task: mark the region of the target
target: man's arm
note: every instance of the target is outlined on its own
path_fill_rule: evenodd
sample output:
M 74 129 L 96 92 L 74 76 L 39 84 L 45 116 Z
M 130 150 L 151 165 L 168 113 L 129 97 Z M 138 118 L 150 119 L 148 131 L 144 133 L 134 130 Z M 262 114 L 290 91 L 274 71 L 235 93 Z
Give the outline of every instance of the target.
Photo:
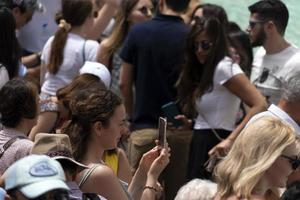
M 120 78 L 119 83 L 121 92 L 124 100 L 124 104 L 126 109 L 127 115 L 128 113 L 129 118 L 131 118 L 133 114 L 133 71 L 134 73 L 133 65 L 125 62 L 124 61 L 121 67 Z

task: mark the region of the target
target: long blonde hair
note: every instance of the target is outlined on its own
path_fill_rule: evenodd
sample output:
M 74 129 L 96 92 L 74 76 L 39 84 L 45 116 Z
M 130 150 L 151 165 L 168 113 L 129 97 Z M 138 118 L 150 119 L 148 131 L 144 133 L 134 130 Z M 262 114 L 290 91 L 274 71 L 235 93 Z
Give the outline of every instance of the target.
M 240 198 L 249 198 L 254 188 L 261 179 L 264 174 L 282 153 L 286 147 L 294 143 L 296 140 L 294 129 L 275 118 L 271 117 L 262 117 L 247 126 L 240 134 L 234 143 L 231 150 L 215 169 L 215 177 L 218 184 L 218 195 L 222 198 L 232 195 L 236 195 Z

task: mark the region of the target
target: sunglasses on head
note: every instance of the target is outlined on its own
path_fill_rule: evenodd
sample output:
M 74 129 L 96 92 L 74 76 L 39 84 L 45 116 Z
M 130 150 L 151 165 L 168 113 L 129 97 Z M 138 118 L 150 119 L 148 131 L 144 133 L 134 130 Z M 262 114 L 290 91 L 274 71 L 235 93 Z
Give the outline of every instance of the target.
M 300 159 L 299 161 L 298 157 L 294 158 L 284 155 L 280 155 L 283 157 L 289 160 L 289 164 L 290 163 L 293 170 L 296 170 L 300 165 Z
M 213 44 L 213 43 L 206 40 L 202 40 L 204 41 L 196 42 L 194 44 L 194 50 L 197 51 L 201 48 L 203 51 L 207 51 L 210 50 Z

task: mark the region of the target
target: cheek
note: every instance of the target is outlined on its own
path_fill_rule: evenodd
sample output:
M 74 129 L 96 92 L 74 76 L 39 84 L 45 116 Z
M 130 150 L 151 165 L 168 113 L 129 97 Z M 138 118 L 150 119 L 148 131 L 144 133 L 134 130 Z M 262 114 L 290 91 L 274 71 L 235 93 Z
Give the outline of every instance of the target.
M 281 160 L 277 159 L 273 164 L 266 172 L 266 174 L 265 174 L 268 181 L 272 186 L 277 187 L 285 187 L 287 180 L 288 177 L 292 171 L 292 170 L 288 162 L 289 161 Z
M 142 14 L 141 12 L 137 11 L 133 11 L 130 15 L 128 19 L 128 21 L 132 24 L 134 24 L 146 21 L 150 19 L 150 17 L 148 17 Z

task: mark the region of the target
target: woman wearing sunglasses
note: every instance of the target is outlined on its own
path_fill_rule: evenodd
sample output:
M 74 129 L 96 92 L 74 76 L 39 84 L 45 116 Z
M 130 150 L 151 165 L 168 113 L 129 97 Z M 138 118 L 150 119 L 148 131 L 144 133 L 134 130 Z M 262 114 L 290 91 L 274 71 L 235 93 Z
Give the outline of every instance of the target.
M 276 198 L 276 193 L 273 188 L 285 187 L 288 176 L 300 166 L 300 160 L 298 159 L 299 151 L 299 147 L 296 146 L 296 138 L 294 129 L 275 118 L 271 117 L 262 117 L 251 123 L 240 133 L 228 154 L 217 166 L 215 170 L 215 175 L 218 185 L 218 191 L 215 200 L 219 200 L 258 199 L 279 199 L 278 194 Z
M 213 17 L 208 17 L 196 20 L 187 38 L 186 63 L 183 68 L 178 84 L 178 97 L 183 113 L 192 118 L 195 118 L 194 131 L 190 147 L 190 151 L 187 175 L 189 179 L 196 178 L 210 178 L 211 174 L 205 170 L 205 164 L 209 157 L 208 152 L 211 150 L 210 154 L 219 156 L 224 155 L 248 120 L 255 114 L 265 109 L 266 104 L 264 99 L 244 74 L 239 65 L 235 64 L 228 56 L 228 49 L 226 37 L 222 25 L 219 20 Z M 248 113 L 239 125 L 235 127 L 236 114 L 239 108 L 241 100 L 246 103 L 249 107 Z M 176 117 L 182 119 L 185 125 L 189 125 L 186 117 L 183 115 Z

